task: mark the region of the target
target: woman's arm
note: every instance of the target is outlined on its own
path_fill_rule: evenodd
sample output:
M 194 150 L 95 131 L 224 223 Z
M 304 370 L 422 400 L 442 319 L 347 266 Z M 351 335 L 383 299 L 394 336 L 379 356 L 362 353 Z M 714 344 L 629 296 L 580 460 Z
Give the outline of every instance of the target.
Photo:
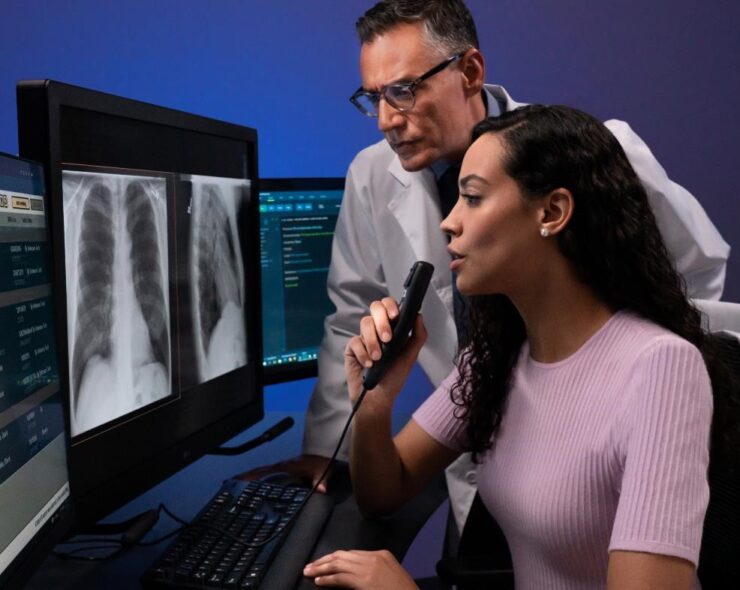
M 624 400 L 622 449 L 624 453 L 620 494 L 609 546 L 608 585 L 609 590 L 653 588 L 688 589 L 693 587 L 695 565 L 699 558 L 704 518 L 709 496 L 707 477 L 712 409 L 711 383 L 702 356 L 696 348 L 684 340 L 662 336 L 640 350 Z
M 607 580 L 607 590 L 689 590 L 693 588 L 694 572 L 695 568 L 691 562 L 677 557 L 640 552 L 624 551 L 611 551 L 609 558 Z
M 367 393 L 354 419 L 350 457 L 350 467 L 354 493 L 359 507 L 365 514 L 376 515 L 392 511 L 423 488 L 430 479 L 452 461 L 458 453 L 441 445 L 411 420 L 394 440 L 391 429 L 391 415 L 394 401 L 401 389 L 426 338 L 426 331 L 422 319 L 418 315 L 410 341 L 375 388 Z M 350 396 L 354 403 L 362 391 L 362 372 L 381 356 L 381 342 L 389 342 L 391 335 L 391 322 L 398 314 L 398 307 L 390 297 L 371 305 L 371 314 L 361 321 L 361 334 L 350 340 L 345 351 L 345 367 Z
M 363 513 L 370 516 L 386 514 L 396 509 L 409 499 L 419 493 L 435 474 L 439 473 L 460 454 L 444 446 L 432 438 L 412 419 L 393 440 L 390 435 L 390 416 L 369 410 L 355 421 L 350 460 L 350 465 L 353 489 L 358 505 Z

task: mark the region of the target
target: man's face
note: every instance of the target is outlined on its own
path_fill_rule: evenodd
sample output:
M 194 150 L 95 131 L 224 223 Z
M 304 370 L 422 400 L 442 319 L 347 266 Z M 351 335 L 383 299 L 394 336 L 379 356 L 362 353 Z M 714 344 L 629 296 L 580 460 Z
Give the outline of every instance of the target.
M 464 79 L 459 60 L 420 84 L 415 91 L 416 98 L 414 107 L 404 112 L 399 112 L 382 99 L 378 107 L 378 126 L 406 170 L 413 171 L 422 169 L 440 160 L 459 161 L 468 145 L 472 127 L 475 122 L 470 120 L 469 96 L 465 92 Z M 411 82 L 451 55 L 431 50 L 424 42 L 424 29 L 419 23 L 400 25 L 362 45 L 360 57 L 360 66 L 363 89 L 371 91 L 378 91 L 389 84 Z

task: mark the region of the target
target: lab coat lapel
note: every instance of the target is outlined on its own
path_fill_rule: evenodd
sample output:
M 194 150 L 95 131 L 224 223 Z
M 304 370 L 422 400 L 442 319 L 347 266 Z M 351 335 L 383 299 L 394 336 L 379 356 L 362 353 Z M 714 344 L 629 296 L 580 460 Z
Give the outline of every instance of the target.
M 399 182 L 401 187 L 388 203 L 388 208 L 396 219 L 411 247 L 416 259 L 430 262 L 435 268 L 432 285 L 444 302 L 447 298 L 447 292 L 450 288 L 450 277 L 449 268 L 450 258 L 447 248 L 448 240 L 440 228 L 441 218 L 438 202 L 434 197 L 437 193 L 436 183 L 433 172 L 428 169 L 412 173 L 403 169 L 398 159 L 394 158 L 388 170 Z

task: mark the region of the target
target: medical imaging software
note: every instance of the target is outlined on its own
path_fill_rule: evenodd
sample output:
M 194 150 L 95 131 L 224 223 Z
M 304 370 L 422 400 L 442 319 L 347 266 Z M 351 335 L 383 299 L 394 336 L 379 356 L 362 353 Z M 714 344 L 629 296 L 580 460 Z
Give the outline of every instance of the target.
M 153 175 L 147 172 L 89 168 L 84 170 L 68 169 L 63 171 L 63 192 L 69 357 L 70 361 L 71 435 L 76 436 L 171 395 L 172 377 L 167 235 L 167 174 Z
M 195 359 L 196 374 L 186 375 L 183 362 L 182 386 L 199 384 L 246 365 L 247 355 L 244 264 L 238 220 L 248 202 L 250 184 L 247 180 L 191 175 L 178 177 L 178 194 L 188 203 L 189 223 L 189 236 L 188 277 L 190 293 L 191 330 L 189 343 L 182 337 L 180 346 L 191 348 L 183 355 Z

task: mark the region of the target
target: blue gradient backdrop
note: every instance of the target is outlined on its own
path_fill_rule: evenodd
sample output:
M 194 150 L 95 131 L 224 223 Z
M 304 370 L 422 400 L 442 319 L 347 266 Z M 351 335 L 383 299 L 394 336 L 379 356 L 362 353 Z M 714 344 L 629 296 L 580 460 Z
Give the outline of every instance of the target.
M 0 150 L 16 153 L 15 82 L 22 79 L 49 78 L 254 127 L 259 131 L 261 176 L 342 176 L 355 152 L 379 138 L 373 121 L 360 116 L 346 99 L 359 84 L 354 21 L 372 3 L 358 0 L 129 0 L 125 2 L 5 0 L 0 5 Z M 470 0 L 488 64 L 488 80 L 504 84 L 519 101 L 573 104 L 603 118 L 624 118 L 646 140 L 672 177 L 695 193 L 735 252 L 730 261 L 724 299 L 740 301 L 740 201 L 736 190 L 740 129 L 740 3 L 735 0 L 670 0 L 594 2 L 590 0 Z M 268 409 L 301 410 L 312 383 L 309 379 L 268 396 Z M 408 398 L 408 409 L 414 406 L 419 395 Z
M 372 2 L 355 0 L 129 0 L 125 2 L 24 0 L 2 0 L 0 7 L 0 150 L 16 153 L 15 82 L 22 79 L 49 78 L 254 127 L 259 131 L 261 176 L 342 176 L 355 152 L 379 138 L 373 122 L 358 115 L 346 99 L 359 84 L 354 21 Z M 736 0 L 609 0 L 470 0 L 488 65 L 488 81 L 504 84 L 519 101 L 571 104 L 603 118 L 624 118 L 645 139 L 673 178 L 695 193 L 735 252 L 729 264 L 725 299 L 740 301 L 740 200 L 736 190 L 740 132 L 740 3 Z M 313 379 L 268 389 L 267 410 L 302 411 Z M 429 387 L 418 370 L 403 407 L 411 410 Z

